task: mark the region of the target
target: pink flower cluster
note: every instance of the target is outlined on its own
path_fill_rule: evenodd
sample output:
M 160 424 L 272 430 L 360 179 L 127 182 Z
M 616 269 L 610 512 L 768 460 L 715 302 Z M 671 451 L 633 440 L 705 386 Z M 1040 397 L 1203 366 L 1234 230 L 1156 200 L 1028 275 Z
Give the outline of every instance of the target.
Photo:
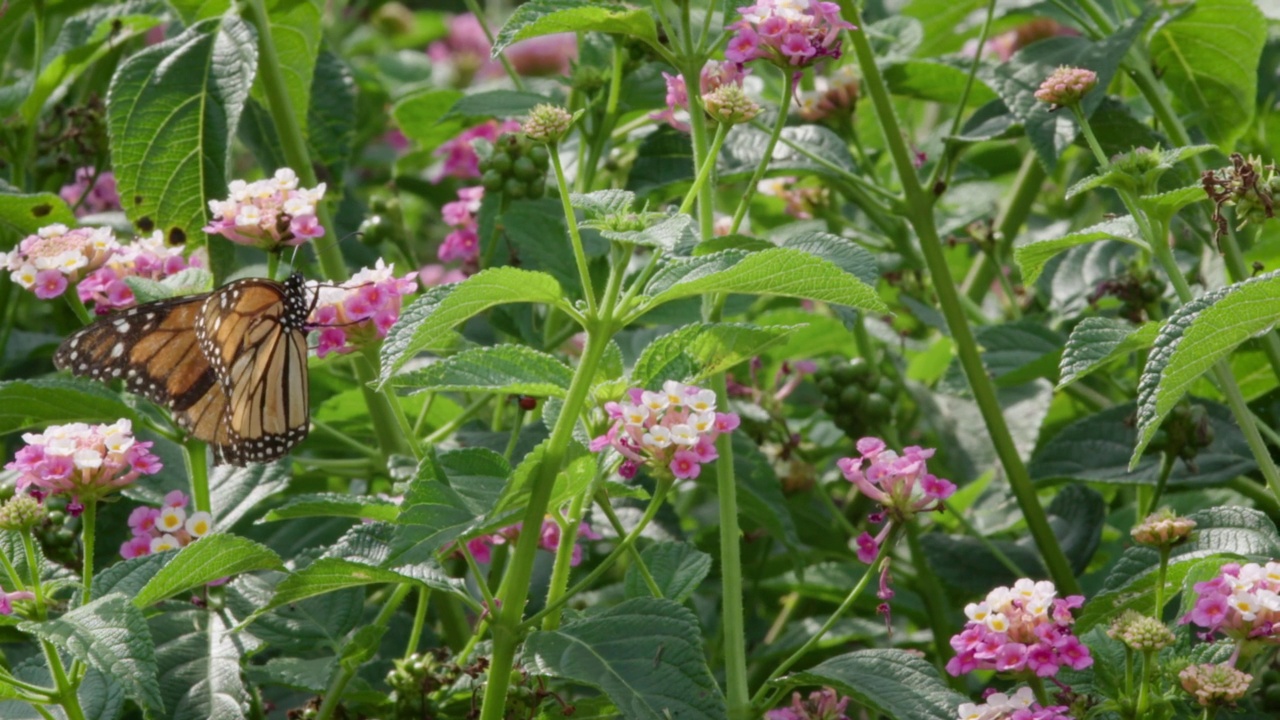
M 438 258 L 443 262 L 473 262 L 479 258 L 479 241 L 477 217 L 484 194 L 483 186 L 460 188 L 458 192 L 458 200 L 447 203 L 442 207 L 442 218 L 453 230 L 446 236 L 438 250 Z
M 650 115 L 650 119 L 666 122 L 676 129 L 687 133 L 690 129 L 689 125 L 677 117 L 677 111 L 688 111 L 689 107 L 688 91 L 683 75 L 673 75 L 663 72 L 667 90 L 666 97 L 667 111 Z M 741 63 L 708 61 L 700 73 L 700 94 L 704 96 L 724 85 L 734 84 L 741 85 L 744 79 L 750 72 Z
M 760 0 L 754 5 L 737 9 L 742 18 L 729 27 L 737 32 L 730 39 L 725 51 L 726 58 L 731 62 L 744 63 L 757 59 L 765 59 L 785 68 L 803 68 L 825 58 L 838 59 L 841 53 L 840 31 L 855 27 L 841 18 L 837 3 L 818 0 Z
M 39 299 L 50 299 L 58 297 L 67 289 L 68 285 L 103 265 L 112 254 L 120 247 L 109 228 L 103 227 L 70 229 L 64 224 L 52 224 L 41 228 L 38 232 L 23 239 L 15 250 L 0 254 L 0 265 L 7 269 L 14 283 L 33 292 Z
M 124 279 L 131 276 L 159 280 L 190 267 L 205 267 L 207 263 L 204 247 L 196 250 L 189 259 L 184 257 L 182 246 L 167 246 L 161 232 L 157 230 L 150 237 L 140 237 L 131 243 L 117 246 L 103 266 L 89 273 L 77 286 L 77 292 L 81 300 L 86 303 L 93 302 L 97 314 L 105 314 L 111 311 L 129 307 L 135 303 L 134 293 Z
M 317 355 L 322 358 L 332 352 L 348 353 L 372 341 L 383 338 L 398 318 L 402 307 L 403 297 L 417 291 L 416 272 L 397 277 L 394 273 L 394 265 L 387 265 L 379 258 L 374 268 L 362 269 L 345 282 L 337 286 L 316 285 L 317 301 L 313 316 L 314 323 L 323 328 L 319 334 Z
M 326 187 L 323 182 L 313 189 L 299 188 L 296 173 L 288 168 L 279 168 L 271 178 L 248 183 L 242 180 L 234 180 L 228 185 L 229 197 L 225 200 L 215 200 L 208 202 L 212 219 L 203 231 L 212 235 L 220 235 L 238 244 L 249 245 L 272 251 L 284 246 L 299 246 L 309 239 L 323 236 L 325 232 L 316 215 L 316 206 L 324 197 Z
M 649 464 L 655 472 L 681 479 L 691 479 L 700 476 L 701 465 L 718 459 L 715 441 L 720 434 L 730 432 L 739 426 L 740 420 L 736 414 L 716 412 L 717 399 L 714 391 L 670 380 L 664 383 L 661 391 L 653 392 L 634 387 L 627 392 L 627 400 L 621 403 L 610 402 L 604 406 L 608 416 L 615 421 L 606 433 L 591 441 L 590 450 L 598 453 L 611 446 L 625 458 L 618 473 L 628 480 L 635 475 L 641 465 Z
M 115 179 L 112 171 L 104 171 L 97 174 L 96 181 L 94 167 L 81 167 L 76 170 L 74 182 L 63 186 L 59 192 L 60 197 L 70 206 L 74 208 L 75 216 L 80 217 L 87 215 L 113 211 L 118 211 L 122 209 Z
M 479 536 L 466 542 L 466 548 L 477 562 L 488 564 L 492 559 L 492 548 L 497 545 L 514 544 L 522 529 L 522 523 L 517 523 L 491 534 Z M 543 522 L 539 532 L 538 548 L 554 553 L 558 550 L 561 539 L 561 526 L 549 515 Z M 579 525 L 577 537 L 583 540 L 598 540 L 602 537 L 595 532 L 584 522 Z M 582 545 L 576 543 L 572 551 L 570 564 L 574 567 L 579 566 L 584 554 Z
M 452 65 L 464 85 L 472 76 L 495 77 L 504 73 L 501 64 L 490 59 L 491 46 L 479 21 L 472 13 L 455 15 L 449 22 L 449 33 L 444 39 L 433 42 L 427 47 L 427 55 L 435 63 Z M 504 54 L 518 74 L 526 76 L 565 75 L 569 73 L 571 63 L 577 56 L 576 34 L 572 33 L 559 33 L 527 39 L 513 44 L 504 50 Z
M 765 713 L 765 720 L 850 720 L 846 711 L 850 698 L 841 698 L 833 688 L 824 688 L 811 693 L 806 701 L 798 691 L 792 694 L 791 704 L 785 707 L 772 710 Z
M 847 480 L 855 484 L 860 492 L 880 504 L 894 521 L 903 522 L 920 512 L 927 512 L 941 509 L 941 502 L 955 492 L 956 485 L 927 472 L 927 461 L 936 451 L 915 446 L 905 447 L 901 456 L 888 448 L 880 438 L 866 437 L 855 443 L 860 457 L 839 459 L 837 465 Z M 875 559 L 893 523 L 887 523 L 876 538 L 865 532 L 857 540 L 859 560 L 869 564 Z
M 1069 708 L 1062 706 L 1043 707 L 1037 703 L 1034 693 L 1030 687 L 1021 687 L 1012 695 L 996 692 L 986 696 L 984 704 L 964 703 L 959 706 L 957 720 L 1073 720 L 1068 713 Z
M 35 596 L 33 592 L 23 591 L 7 592 L 0 588 L 0 615 L 12 615 L 14 610 L 12 603 L 18 601 L 34 600 Z
M 139 476 L 156 474 L 162 467 L 159 458 L 150 452 L 153 442 L 138 442 L 133 435 L 130 420 L 122 419 L 111 425 L 92 425 L 77 423 L 49 427 L 42 433 L 29 433 L 22 435 L 26 444 L 4 468 L 18 473 L 16 487 L 19 492 L 29 489 L 32 495 L 67 494 L 73 496 L 73 502 L 68 508 L 74 515 L 79 496 L 96 497 L 134 482 Z
M 519 122 L 508 120 L 502 121 L 490 120 L 464 131 L 444 143 L 433 153 L 442 159 L 442 167 L 440 175 L 434 181 L 439 182 L 445 178 L 452 177 L 464 180 L 481 177 L 478 155 L 474 147 L 474 141 L 480 138 L 494 144 L 502 133 L 519 131 L 522 126 Z
M 970 603 L 964 608 L 968 621 L 963 631 L 951 638 L 950 644 L 958 654 L 947 663 L 946 670 L 955 677 L 981 668 L 1017 673 L 1029 672 L 1039 677 L 1053 677 L 1063 665 L 1079 671 L 1094 663 L 1089 650 L 1072 632 L 1072 609 L 1082 607 L 1084 596 L 1056 597 L 1057 591 L 1052 582 L 1020 579 L 1011 587 L 998 587 L 991 591 L 982 603 Z
M 132 534 L 132 538 L 121 545 L 120 553 L 123 558 L 129 559 L 181 548 L 213 531 L 213 520 L 208 512 L 195 512 L 188 515 L 186 508 L 190 500 L 183 492 L 175 490 L 166 495 L 161 508 L 142 506 L 133 509 L 127 521 Z
M 1198 596 L 1191 612 L 1182 618 L 1182 623 L 1190 622 L 1206 629 L 1206 636 L 1222 633 L 1236 641 L 1261 640 L 1274 643 L 1280 640 L 1280 562 L 1269 562 L 1264 565 L 1249 563 L 1243 565 L 1232 563 L 1223 566 L 1218 576 L 1211 580 L 1195 584 L 1194 589 Z
M 448 268 L 439 264 L 428 264 L 419 269 L 418 276 L 418 282 L 422 288 L 455 283 L 465 280 L 469 275 L 463 270 L 458 268 Z

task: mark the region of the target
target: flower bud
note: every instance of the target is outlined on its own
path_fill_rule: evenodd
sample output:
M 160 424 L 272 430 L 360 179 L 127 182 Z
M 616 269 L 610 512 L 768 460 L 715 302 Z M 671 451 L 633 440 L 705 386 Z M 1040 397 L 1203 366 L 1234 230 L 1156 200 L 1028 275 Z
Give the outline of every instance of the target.
M 539 104 L 533 108 L 522 129 L 529 139 L 541 143 L 549 143 L 558 141 L 566 134 L 573 122 L 573 116 L 566 110 L 560 107 L 548 104 Z
M 1179 673 L 1182 688 L 1194 697 L 1200 705 L 1206 707 L 1232 704 L 1243 697 L 1253 679 L 1251 675 L 1224 663 L 1219 665 L 1210 664 L 1190 665 Z
M 1132 650 L 1143 651 L 1157 651 L 1172 644 L 1175 639 L 1173 633 L 1162 623 L 1154 618 L 1129 610 L 1115 620 L 1107 631 L 1108 636 L 1123 643 Z
M 1073 106 L 1097 84 L 1097 74 L 1090 70 L 1060 65 L 1040 86 L 1034 94 L 1038 100 L 1051 104 L 1053 108 Z
M 1196 527 L 1195 521 L 1184 517 L 1179 517 L 1171 510 L 1165 508 L 1149 516 L 1141 523 L 1131 530 L 1131 535 L 1136 543 L 1157 547 L 1170 547 L 1185 541 Z
M 712 91 L 704 97 L 704 102 L 707 113 L 719 122 L 726 124 L 740 124 L 748 122 L 756 117 L 760 111 L 760 107 L 746 95 L 741 85 L 733 84 L 724 84 Z
M 0 509 L 0 529 L 5 530 L 19 531 L 28 529 L 40 523 L 46 517 L 46 507 L 34 497 L 24 494 L 19 494 L 8 500 Z

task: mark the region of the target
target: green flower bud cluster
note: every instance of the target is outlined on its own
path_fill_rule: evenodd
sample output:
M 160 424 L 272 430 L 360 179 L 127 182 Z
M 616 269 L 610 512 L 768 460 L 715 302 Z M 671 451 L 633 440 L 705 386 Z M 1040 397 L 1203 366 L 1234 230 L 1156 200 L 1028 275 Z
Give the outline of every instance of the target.
M 46 509 L 42 503 L 30 495 L 16 495 L 0 506 L 0 529 L 14 531 L 28 530 L 44 521 L 46 514 Z
M 894 422 L 894 408 L 900 389 L 893 379 L 881 372 L 864 358 L 855 357 L 845 361 L 836 360 L 815 372 L 814 379 L 825 398 L 823 408 L 841 430 L 852 439 L 874 434 L 881 428 Z
M 1173 633 L 1162 622 L 1129 609 L 1115 620 L 1107 631 L 1108 636 L 1120 641 L 1133 651 L 1157 651 L 1172 644 L 1175 640 Z
M 487 193 L 502 193 L 511 200 L 528 199 L 539 199 L 546 194 L 546 177 L 550 164 L 550 151 L 544 144 L 536 143 L 523 133 L 503 133 L 497 140 L 490 155 L 480 161 L 481 183 Z
M 1194 460 L 1200 451 L 1210 446 L 1215 438 L 1215 433 L 1206 409 L 1203 405 L 1192 404 L 1184 398 L 1170 413 L 1153 438 L 1149 447 L 1172 454 L 1194 467 Z

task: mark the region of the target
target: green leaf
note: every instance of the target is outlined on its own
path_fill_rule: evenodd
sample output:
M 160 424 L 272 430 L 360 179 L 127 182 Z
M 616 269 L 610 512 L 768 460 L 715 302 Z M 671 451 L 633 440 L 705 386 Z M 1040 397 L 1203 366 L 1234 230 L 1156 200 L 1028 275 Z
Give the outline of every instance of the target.
M 421 369 L 392 377 L 391 386 L 416 392 L 429 391 L 450 391 L 564 397 L 573 378 L 573 371 L 561 361 L 550 355 L 522 345 L 506 344 L 492 347 L 471 349 L 429 365 Z
M 1280 554 L 1280 537 L 1271 521 L 1260 511 L 1235 507 L 1216 507 L 1189 515 L 1197 524 L 1191 540 L 1173 548 L 1170 555 L 1163 596 L 1166 602 L 1175 596 L 1185 577 L 1200 562 L 1213 558 L 1266 562 Z M 1126 609 L 1134 609 L 1149 615 L 1154 611 L 1155 588 L 1161 564 L 1159 550 L 1144 546 L 1135 546 L 1128 548 L 1111 569 L 1101 591 L 1089 599 L 1077 620 L 1076 633 L 1082 634 L 1092 627 L 1106 623 Z
M 311 106 L 311 90 L 322 37 L 322 3 L 317 0 L 267 0 L 266 9 L 270 31 L 290 105 L 304 136 L 308 134 L 308 110 Z M 259 77 L 252 89 L 253 98 L 269 108 L 264 87 Z
M 120 64 L 108 90 L 107 102 L 111 155 L 119 192 L 129 219 L 144 230 L 154 227 L 162 232 L 169 243 L 204 246 L 207 200 L 225 197 L 232 135 L 239 121 L 257 65 L 255 32 L 233 14 L 194 24 L 178 36 L 138 52 Z
M 856 172 L 856 166 L 848 148 L 848 142 L 826 127 L 815 124 L 784 128 L 769 160 L 768 174 L 814 174 L 836 180 L 844 180 L 844 175 Z M 743 124 L 734 128 L 727 137 L 718 159 L 717 170 L 721 181 L 742 181 L 752 176 L 762 159 L 769 140 L 769 133 L 752 125 Z
M 1193 185 L 1171 191 L 1140 197 L 1138 201 L 1140 206 L 1149 214 L 1166 222 L 1182 209 L 1188 206 L 1208 199 L 1203 187 L 1199 185 Z
M 338 55 L 323 50 L 317 58 L 310 90 L 311 105 L 308 110 L 308 144 L 314 160 L 329 169 L 327 175 L 321 173 L 321 181 L 340 186 L 355 136 L 356 119 L 351 110 L 357 103 L 358 91 L 352 72 Z
M 559 283 L 551 275 L 508 267 L 486 269 L 458 284 L 433 288 L 405 308 L 385 339 L 382 349 L 380 385 L 389 382 L 399 368 L 420 351 L 435 347 L 448 339 L 456 325 L 494 306 L 511 303 L 534 302 L 566 308 Z
M 124 689 L 128 697 L 153 712 L 162 712 L 164 707 L 157 678 L 158 671 L 153 642 L 144 616 L 124 595 L 113 594 L 92 601 L 55 619 L 42 622 L 23 622 L 18 628 L 49 642 L 107 676 Z
M 546 96 L 533 93 L 510 90 L 492 90 L 460 97 L 444 115 L 439 122 L 457 119 L 489 118 L 515 118 L 526 115 L 538 104 L 553 103 L 552 99 Z
M 348 517 L 387 522 L 394 522 L 400 511 L 399 505 L 389 500 L 371 496 L 364 496 L 336 493 L 319 493 L 315 494 L 298 495 L 288 498 L 284 504 L 269 511 L 264 517 L 264 521 L 274 521 L 310 517 Z
M 532 633 L 525 642 L 523 663 L 535 674 L 556 676 L 600 689 L 617 705 L 621 716 L 634 720 L 665 720 L 676 717 L 686 720 L 718 720 L 727 717 L 724 699 L 708 668 L 701 640 L 703 634 L 694 614 L 670 599 L 636 598 L 570 623 L 557 630 Z
M 849 239 L 829 233 L 818 231 L 807 231 L 785 236 L 779 243 L 779 247 L 802 251 L 830 262 L 869 286 L 874 287 L 879 278 L 880 272 L 878 263 L 874 255 Z
M 979 344 L 983 350 L 983 362 L 998 387 L 1006 387 L 1024 383 L 1039 377 L 1052 377 L 1056 371 L 1063 341 L 1056 332 L 1035 322 L 1021 321 L 1002 325 L 978 327 L 975 332 Z
M 283 564 L 278 556 L 267 547 L 239 536 L 218 533 L 205 536 L 178 551 L 170 562 L 155 575 L 132 600 L 138 608 L 144 608 L 187 589 L 222 578 L 256 570 L 283 569 Z
M 664 125 L 644 138 L 637 149 L 635 160 L 627 177 L 626 189 L 642 197 L 664 190 L 664 197 L 671 195 L 674 186 L 692 182 L 694 178 L 692 146 L 689 134 Z
M 1150 41 L 1151 59 L 1162 80 L 1189 114 L 1189 123 L 1203 128 L 1206 135 L 1225 152 L 1229 152 L 1251 123 L 1255 112 L 1258 64 L 1267 36 L 1267 22 L 1261 11 L 1250 0 L 1200 0 L 1157 29 Z
M 549 442 L 549 438 L 536 446 L 519 464 L 514 470 L 489 514 L 489 522 L 484 523 L 487 528 L 495 522 L 503 523 L 509 511 L 525 507 L 528 503 L 535 477 L 541 465 Z M 565 466 L 557 475 L 549 506 L 558 507 L 575 495 L 584 491 L 594 475 L 595 465 L 595 456 L 587 453 L 585 446 L 576 441 L 569 445 L 565 458 Z
M 834 657 L 807 670 L 789 675 L 773 682 L 784 687 L 807 686 L 832 686 L 841 694 L 851 696 L 858 704 L 898 720 L 955 720 L 957 707 L 968 699 L 949 688 L 933 665 L 924 659 L 900 649 L 867 649 Z
M 396 564 L 392 557 L 392 543 L 397 529 L 389 523 L 372 522 L 354 525 L 336 542 L 326 548 L 323 556 L 291 578 L 282 581 L 278 587 L 286 592 L 294 592 L 289 588 L 296 579 L 300 584 L 294 588 L 306 596 L 315 595 L 307 589 L 314 585 L 327 586 L 321 592 L 330 593 L 346 588 L 384 582 L 415 582 L 431 588 L 467 596 L 462 590 L 463 581 L 448 576 L 433 558 L 414 563 Z M 334 560 L 341 562 L 337 564 L 328 562 Z
M 665 598 L 681 603 L 690 597 L 710 572 L 712 565 L 712 557 L 687 543 L 679 542 L 661 542 L 646 547 L 641 554 L 641 558 Z M 632 565 L 627 570 L 625 581 L 626 595 L 630 598 L 651 596 L 650 589 L 636 566 Z
M 253 464 L 243 467 L 223 465 L 212 468 L 210 475 L 212 513 L 222 531 L 229 531 L 244 517 L 258 509 L 260 501 L 284 490 L 291 480 L 291 462 L 283 460 L 268 464 Z
M 609 240 L 659 249 L 669 253 L 686 254 L 698 243 L 698 236 L 692 216 L 685 214 L 678 214 L 665 218 L 644 230 L 630 231 L 622 231 L 600 230 L 601 236 Z
M 402 583 L 408 579 L 393 570 L 374 567 L 361 563 L 339 558 L 321 558 L 280 582 L 270 604 L 263 610 L 268 610 L 293 603 L 303 599 L 348 588 L 373 584 Z
M 732 437 L 734 472 L 739 489 L 738 495 L 740 515 L 766 529 L 769 536 L 782 542 L 793 554 L 793 560 L 800 561 L 797 551 L 801 544 L 796 526 L 781 489 L 781 483 L 772 465 L 755 442 L 743 433 L 734 433 Z
M 112 423 L 120 419 L 128 419 L 137 423 L 137 414 L 116 395 L 99 383 L 86 380 L 54 377 L 41 379 L 0 382 L 0 432 L 6 433 L 53 424 L 72 422 L 87 422 Z
M 733 251 L 728 251 L 684 261 L 674 261 L 661 268 L 645 290 L 653 294 L 648 307 L 654 307 L 672 300 L 717 292 L 770 295 L 816 300 L 876 312 L 887 312 L 887 307 L 872 288 L 829 261 L 803 251 L 790 248 L 778 248 L 749 254 Z
M 114 564 L 95 575 L 92 590 L 94 600 L 115 592 L 130 597 L 135 597 L 165 565 L 178 554 L 173 552 L 162 552 L 125 560 Z
M 635 194 L 624 190 L 610 189 L 583 194 L 575 193 L 570 194 L 571 207 L 582 211 L 587 219 L 591 219 L 612 214 L 629 212 L 635 203 L 636 198 Z
M 930 532 L 922 534 L 920 540 L 925 557 L 931 570 L 946 585 L 968 595 L 981 596 L 994 587 L 1011 584 L 1020 577 L 1038 577 L 1046 574 L 1038 552 L 1033 545 L 998 539 L 981 539 L 971 536 Z M 1021 570 L 1016 574 L 999 561 L 991 550 L 993 546 Z
M 72 227 L 77 224 L 76 218 L 65 201 L 56 193 L 24 194 L 0 193 L 0 247 L 10 247 L 26 236 L 36 233 L 40 228 L 50 224 L 59 223 Z
M 1130 469 L 1130 453 L 1139 432 L 1131 425 L 1136 406 L 1132 403 L 1125 403 L 1085 417 L 1070 424 L 1041 446 L 1029 465 L 1030 474 L 1036 482 L 1081 481 L 1154 486 L 1158 480 L 1162 455 L 1158 453 L 1146 454 Z M 1205 486 L 1221 484 L 1257 469 L 1253 456 L 1229 409 L 1216 403 L 1196 401 L 1205 406 L 1214 437 L 1212 444 L 1200 450 L 1191 467 L 1181 461 L 1175 464 L 1168 480 L 1169 487 Z
M 658 37 L 654 18 L 650 10 L 626 5 L 590 0 L 531 0 L 520 5 L 497 34 L 492 50 L 494 58 L 513 43 L 529 38 L 564 32 L 596 32 L 625 35 L 644 41 L 656 42 Z
M 1136 466 L 1163 419 L 1196 380 L 1245 341 L 1269 331 L 1280 318 L 1275 311 L 1280 299 L 1280 272 L 1272 272 L 1210 292 L 1176 310 L 1166 321 L 1155 341 L 1139 382 L 1138 413 L 1138 440 L 1129 465 Z
M 405 136 L 417 143 L 421 149 L 432 150 L 456 135 L 462 128 L 462 122 L 456 121 L 442 122 L 447 113 L 464 96 L 460 91 L 445 89 L 431 89 L 410 93 L 399 100 L 391 109 L 391 115 Z
M 71 82 L 92 64 L 124 43 L 157 24 L 163 11 L 162 3 L 147 0 L 134 0 L 129 2 L 91 7 L 68 18 L 59 30 L 57 38 L 44 54 L 40 73 L 20 110 L 23 120 L 28 124 L 35 124 L 47 102 L 58 90 Z
M 244 720 L 250 701 L 241 673 L 241 661 L 256 645 L 251 636 L 231 633 L 234 624 L 225 612 L 189 609 L 159 614 L 150 620 L 151 633 L 156 642 L 156 661 L 161 670 L 159 684 L 165 707 L 170 709 L 167 720 Z
M 445 470 L 427 456 L 423 461 L 406 494 L 397 523 L 389 557 L 382 565 L 389 567 L 434 561 L 436 552 L 460 536 L 488 514 L 496 501 L 498 496 L 473 492 L 468 496 L 446 483 Z M 491 478 L 497 482 L 495 490 L 500 491 L 507 478 L 503 476 Z
M 168 0 L 168 4 L 174 7 L 178 12 L 184 23 L 190 25 L 197 21 L 220 16 L 227 12 L 231 5 L 231 0 Z
M 1157 335 L 1160 324 L 1153 321 L 1136 326 L 1125 320 L 1103 317 L 1089 317 L 1081 321 L 1072 331 L 1068 339 L 1059 365 L 1060 379 L 1056 389 L 1060 389 L 1101 367 L 1112 360 L 1149 347 Z
M 891 94 L 943 103 L 958 103 L 962 98 L 969 73 L 966 60 L 966 67 L 930 60 L 907 60 L 893 63 L 883 68 L 884 79 Z M 975 105 L 981 105 L 998 99 L 998 95 L 979 78 L 975 78 L 968 102 Z
M 1023 276 L 1023 283 L 1028 286 L 1034 284 L 1050 259 L 1062 252 L 1079 245 L 1106 240 L 1118 240 L 1146 250 L 1147 246 L 1131 216 L 1126 215 L 1094 225 L 1059 238 L 1032 240 L 1021 243 L 1014 248 L 1014 257 L 1020 268 Z
M 801 326 L 781 326 L 763 327 L 747 324 L 723 323 L 695 323 L 663 335 L 647 345 L 635 364 L 632 373 L 632 383 L 637 386 L 657 390 L 665 380 L 696 381 L 740 363 L 782 340 Z

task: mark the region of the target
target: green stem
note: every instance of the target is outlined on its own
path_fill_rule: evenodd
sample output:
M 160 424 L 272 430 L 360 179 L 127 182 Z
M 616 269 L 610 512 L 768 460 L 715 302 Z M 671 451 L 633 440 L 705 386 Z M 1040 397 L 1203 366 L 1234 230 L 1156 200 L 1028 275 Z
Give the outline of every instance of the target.
M 189 439 L 179 445 L 182 449 L 184 462 L 191 481 L 192 497 L 196 512 L 213 512 L 209 481 L 206 446 L 205 442 Z
M 1141 655 L 1143 659 L 1143 666 L 1141 683 L 1139 687 L 1136 708 L 1136 717 L 1145 717 L 1150 702 L 1149 695 L 1152 676 L 1156 666 L 1156 662 L 1155 653 L 1151 651 L 1144 651 Z
M 0 562 L 10 582 L 10 585 L 14 591 L 26 591 L 27 586 L 5 552 L 0 551 Z
M 74 285 L 69 284 L 63 295 L 73 312 L 83 325 L 87 325 L 93 322 L 93 318 L 80 298 Z
M 1110 162 L 1093 132 L 1087 118 L 1084 113 L 1078 102 L 1070 106 L 1070 108 L 1074 115 L 1080 127 L 1088 145 L 1098 162 L 1101 168 L 1105 168 L 1109 166 Z
M 740 201 L 734 213 L 729 233 L 737 233 L 743 219 L 747 212 L 758 185 L 765 174 L 782 131 L 786 123 L 794 89 L 794 75 L 786 70 L 782 70 L 784 77 L 784 90 L 779 107 L 779 115 L 763 151 L 763 155 L 745 189 L 743 197 Z
M 41 644 L 58 693 L 59 704 L 67 715 L 68 720 L 85 720 L 85 716 L 78 697 L 77 689 L 68 676 L 56 648 L 47 641 L 42 641 Z
M 490 28 L 483 10 L 479 6 L 476 0 L 464 0 L 467 7 L 476 18 L 491 47 L 495 44 L 495 38 Z M 524 91 L 525 87 L 522 79 L 516 71 L 504 53 L 499 53 L 498 58 L 508 76 L 518 91 Z
M 279 252 L 269 252 L 267 255 L 267 269 L 266 278 L 272 280 L 276 280 L 280 262 L 280 256 Z
M 1049 706 L 1050 702 L 1042 680 L 1039 676 L 1031 675 L 1027 680 L 1029 686 L 1032 688 L 1038 703 L 1042 706 Z
M 570 194 L 557 148 L 553 143 L 548 147 L 558 187 L 561 203 L 570 237 L 575 261 L 579 274 L 587 306 L 588 316 L 597 316 L 597 303 L 592 287 L 590 274 L 580 233 L 570 198 Z
M 358 664 L 354 662 L 341 662 L 324 693 L 322 703 L 313 720 L 330 720 L 341 703 L 342 695 L 347 685 L 355 675 L 358 669 Z M 409 583 L 403 583 L 396 587 L 373 622 L 372 627 L 385 627 L 407 595 L 411 592 L 414 586 Z
M 1169 547 L 1162 547 L 1159 552 L 1161 557 L 1157 577 L 1157 583 L 1155 589 L 1155 603 L 1153 613 L 1153 618 L 1159 621 L 1162 621 L 1164 603 L 1164 593 L 1167 574 L 1169 555 Z
M 587 497 L 592 489 L 588 488 L 574 497 L 571 502 L 567 521 L 561 524 L 559 544 L 556 551 L 555 559 L 546 597 L 545 606 L 552 606 L 566 591 L 572 566 L 573 551 L 577 538 L 579 525 Z M 557 609 L 547 615 L 542 624 L 543 630 L 555 630 L 560 626 L 561 612 Z
M 485 394 L 423 439 L 423 443 L 432 445 L 446 438 L 476 416 L 485 407 L 489 404 L 491 397 Z
M 745 720 L 750 714 L 751 708 L 746 661 L 746 636 L 743 601 L 743 584 L 741 554 L 742 533 L 739 524 L 731 435 L 727 433 L 717 437 L 716 448 L 719 456 L 715 463 L 716 487 L 719 512 L 719 527 L 723 648 L 726 683 L 726 697 L 730 720 Z M 717 407 L 728 408 L 725 373 L 717 373 L 710 384 L 717 394 Z
M 919 539 L 919 529 L 915 522 L 908 522 L 905 529 L 913 565 L 915 566 L 919 590 L 924 601 L 934 645 L 934 662 L 942 676 L 948 678 L 955 689 L 963 689 L 963 680 L 945 672 L 945 660 L 950 654 L 949 641 L 953 633 L 953 627 L 947 616 L 948 603 L 946 594 L 936 574 L 929 568 L 925 553 Z
M 861 29 L 848 32 L 880 123 L 881 128 L 904 189 L 909 221 L 915 229 L 945 318 L 967 379 L 1009 483 L 1051 577 L 1061 592 L 1068 594 L 1080 594 L 1080 587 L 1048 521 L 1026 467 L 1011 436 L 992 383 L 983 364 L 973 333 L 962 308 L 958 291 L 952 278 L 933 215 L 931 196 L 926 195 L 918 180 L 886 87 L 866 34 Z M 845 16 L 861 27 L 863 23 L 857 10 L 847 1 L 841 3 Z
M 31 583 L 31 587 L 34 597 L 37 619 L 43 621 L 47 615 L 47 609 L 43 595 L 42 581 L 38 559 L 31 536 L 30 531 L 23 531 L 21 535 Z
M 81 534 L 83 554 L 83 593 L 81 604 L 86 604 L 92 600 L 92 583 L 94 572 L 94 563 L 97 498 L 91 497 L 83 501 L 84 509 L 81 518 Z
M 509 438 L 503 454 L 505 459 L 510 462 L 520 437 L 521 432 L 523 428 L 526 411 L 518 406 L 514 422 L 511 429 Z
M 1008 202 L 994 222 L 997 235 L 997 248 L 992 256 L 982 254 L 966 281 L 965 295 L 972 301 L 979 302 L 985 297 L 993 280 L 1003 272 L 1001 261 L 1005 258 L 1020 229 L 1028 217 L 1047 174 L 1034 153 L 1028 151 L 1016 176 Z
M 977 40 L 977 45 L 971 61 L 964 88 L 956 109 L 947 137 L 954 137 L 960 129 L 966 106 L 972 90 L 988 36 L 991 29 L 997 0 L 989 0 L 986 15 Z M 935 166 L 930 178 L 926 183 L 926 187 L 933 188 L 940 178 L 944 183 L 949 183 L 956 163 L 950 161 L 951 153 L 944 151 L 944 155 Z
M 1146 504 L 1145 509 L 1139 514 L 1138 518 L 1139 522 L 1157 509 L 1159 503 L 1177 459 L 1173 453 L 1164 452 L 1159 476 L 1150 501 Z
M 424 586 L 419 589 L 418 602 L 409 639 L 406 645 L 405 654 L 406 659 L 416 653 L 420 643 L 428 608 L 431 593 L 430 588 Z
M 688 213 L 701 193 L 703 187 L 710 177 L 716 165 L 716 160 L 731 125 L 727 123 L 720 123 L 713 138 L 711 147 L 705 157 L 693 185 L 688 192 L 678 211 L 680 213 Z
M 634 544 L 629 547 L 631 558 L 653 597 L 662 598 L 664 594 L 649 570 L 640 552 L 636 550 Z M 610 503 L 607 494 L 599 491 L 596 495 L 596 504 L 605 515 L 618 537 L 624 537 L 628 534 Z
M 715 184 L 714 175 L 717 158 L 709 154 L 707 118 L 700 93 L 702 62 L 689 62 L 681 67 L 681 73 L 688 91 L 691 136 L 695 177 L 702 174 L 704 164 L 712 164 L 710 172 L 713 179 L 700 187 L 698 198 L 698 220 L 700 237 L 706 239 L 714 237 Z
M 579 167 L 575 185 L 581 191 L 589 190 L 593 185 L 600 161 L 612 136 L 613 128 L 616 124 L 623 77 L 623 66 L 625 62 L 625 51 L 619 39 L 615 39 L 612 53 L 613 63 L 605 109 L 598 124 L 594 127 L 585 164 Z
M 893 545 L 894 536 L 898 533 L 895 527 L 881 545 L 875 560 L 870 563 L 859 580 L 836 609 L 810 639 L 778 665 L 768 676 L 752 699 L 752 703 L 759 703 L 768 691 L 770 682 L 779 677 L 798 662 L 819 643 L 824 636 L 853 605 L 869 585 L 872 578 L 878 577 L 876 567 L 887 557 L 889 548 Z

